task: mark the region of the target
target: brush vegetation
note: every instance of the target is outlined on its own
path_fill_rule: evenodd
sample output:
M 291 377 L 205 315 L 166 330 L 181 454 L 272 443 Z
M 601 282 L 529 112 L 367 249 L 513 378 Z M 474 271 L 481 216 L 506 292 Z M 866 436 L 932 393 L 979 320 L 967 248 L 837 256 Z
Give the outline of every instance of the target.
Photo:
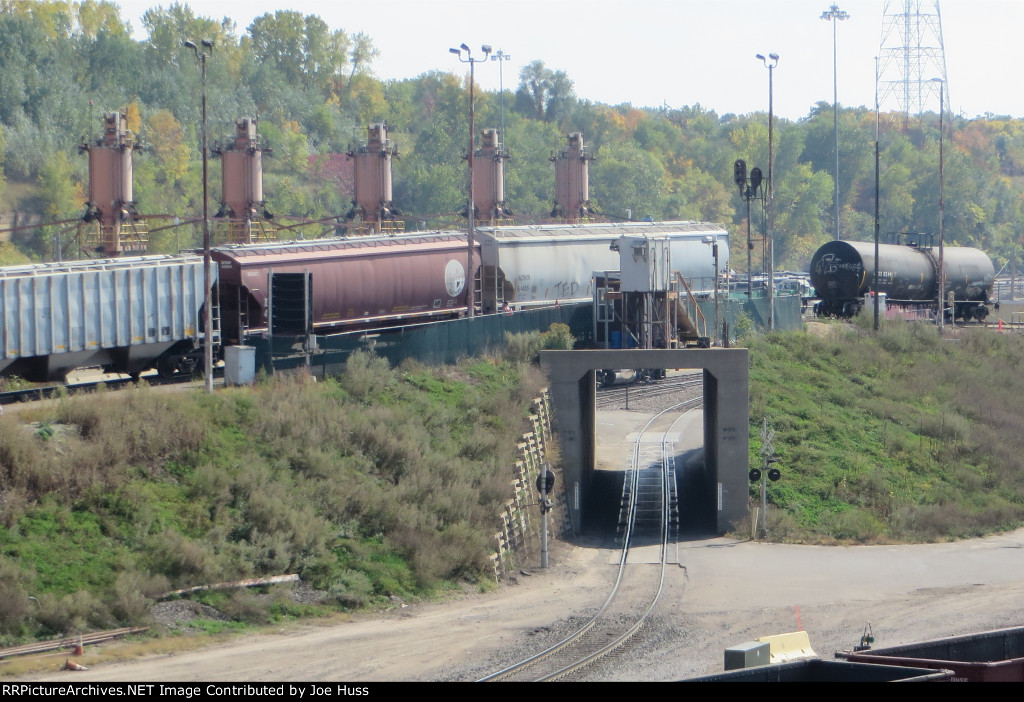
M 306 584 L 329 594 L 320 605 L 301 605 L 266 589 L 196 596 L 236 622 L 259 623 L 428 596 L 461 584 L 485 582 L 501 505 L 509 498 L 516 443 L 524 430 L 531 400 L 538 396 L 542 378 L 533 368 L 483 359 L 454 367 L 430 368 L 409 361 L 396 368 L 371 355 L 356 353 L 342 376 L 315 383 L 304 377 L 264 379 L 252 388 L 221 389 L 215 394 L 158 391 L 152 388 L 65 398 L 40 411 L 46 415 L 30 425 L 10 412 L 0 423 L 0 645 L 77 632 L 146 623 L 154 597 L 173 589 L 273 574 L 298 573 Z
M 1024 375 L 1024 346 L 1019 335 L 1000 335 L 983 328 L 952 329 L 941 339 L 934 325 L 896 321 L 885 323 L 877 334 L 869 331 L 870 320 L 864 315 L 854 325 L 832 324 L 825 334 L 790 332 L 748 338 L 751 362 L 751 465 L 760 465 L 760 433 L 763 417 L 776 432 L 774 446 L 783 478 L 768 485 L 768 530 L 771 539 L 804 542 L 926 542 L 971 537 L 1018 527 L 1024 522 Z M 759 499 L 759 483 L 751 486 L 752 499 Z

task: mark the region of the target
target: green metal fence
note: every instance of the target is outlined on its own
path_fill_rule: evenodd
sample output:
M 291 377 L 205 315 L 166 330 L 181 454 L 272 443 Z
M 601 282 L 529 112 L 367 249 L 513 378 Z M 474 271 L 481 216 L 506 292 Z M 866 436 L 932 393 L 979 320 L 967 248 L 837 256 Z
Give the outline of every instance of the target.
M 292 338 L 275 336 L 273 347 L 265 339 L 253 340 L 257 350 L 257 367 L 269 372 L 308 366 L 316 374 L 340 373 L 349 355 L 359 349 L 371 350 L 395 366 L 409 357 L 430 364 L 453 364 L 462 359 L 498 352 L 504 344 L 506 333 L 545 332 L 555 323 L 567 324 L 578 343 L 585 344 L 593 340 L 592 303 L 580 303 L 516 312 L 510 315 L 496 314 L 409 327 L 380 334 L 343 334 L 319 337 L 317 349 L 306 358 L 293 352 L 298 343 Z M 718 300 L 719 327 L 728 323 L 730 342 L 735 341 L 739 316 L 746 315 L 756 330 L 765 330 L 767 322 L 767 298 L 735 296 Z M 802 324 L 800 297 L 779 295 L 775 298 L 776 330 L 799 330 Z M 712 329 L 715 321 L 715 304 L 713 298 L 696 301 Z

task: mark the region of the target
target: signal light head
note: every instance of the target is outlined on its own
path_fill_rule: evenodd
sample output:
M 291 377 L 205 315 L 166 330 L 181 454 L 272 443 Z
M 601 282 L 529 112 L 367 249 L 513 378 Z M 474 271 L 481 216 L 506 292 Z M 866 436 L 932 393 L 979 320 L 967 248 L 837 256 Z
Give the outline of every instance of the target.
M 754 167 L 750 173 L 750 182 L 752 190 L 756 190 L 760 186 L 763 180 L 763 175 L 761 169 L 758 167 Z
M 745 161 L 741 159 L 735 161 L 734 166 L 734 181 L 741 189 L 746 185 L 747 177 L 747 167 Z

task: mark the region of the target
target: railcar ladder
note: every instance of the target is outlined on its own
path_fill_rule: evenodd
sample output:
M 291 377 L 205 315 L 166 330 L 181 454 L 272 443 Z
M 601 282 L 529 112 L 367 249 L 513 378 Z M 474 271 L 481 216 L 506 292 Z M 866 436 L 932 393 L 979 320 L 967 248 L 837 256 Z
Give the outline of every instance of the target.
M 213 285 L 211 292 L 211 334 L 210 339 L 216 352 L 221 344 L 221 312 L 219 294 L 219 285 Z

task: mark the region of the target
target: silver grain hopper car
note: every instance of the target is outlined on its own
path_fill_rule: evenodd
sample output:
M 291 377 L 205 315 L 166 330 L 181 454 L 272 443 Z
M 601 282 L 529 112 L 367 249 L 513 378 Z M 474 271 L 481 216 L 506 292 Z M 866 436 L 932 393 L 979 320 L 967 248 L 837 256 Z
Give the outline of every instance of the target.
M 592 300 L 594 290 L 593 271 L 619 270 L 620 262 L 616 242 L 623 236 L 661 237 L 669 241 L 673 270 L 679 272 L 695 294 L 706 294 L 714 289 L 715 259 L 705 237 L 719 242 L 719 271 L 728 270 L 729 260 L 728 233 L 719 225 L 703 222 L 678 221 L 674 222 L 632 222 L 628 223 L 524 226 L 477 228 L 476 235 L 480 243 L 482 310 L 485 314 L 501 311 L 506 304 L 516 308 L 550 305 L 554 302 L 587 302 Z
M 204 300 L 203 258 L 196 256 L 149 256 L 139 257 L 28 265 L 0 268 L 0 375 L 14 375 L 33 381 L 60 380 L 74 368 L 101 367 L 104 371 L 135 375 L 154 367 L 170 374 L 193 351 L 200 338 L 200 313 Z

